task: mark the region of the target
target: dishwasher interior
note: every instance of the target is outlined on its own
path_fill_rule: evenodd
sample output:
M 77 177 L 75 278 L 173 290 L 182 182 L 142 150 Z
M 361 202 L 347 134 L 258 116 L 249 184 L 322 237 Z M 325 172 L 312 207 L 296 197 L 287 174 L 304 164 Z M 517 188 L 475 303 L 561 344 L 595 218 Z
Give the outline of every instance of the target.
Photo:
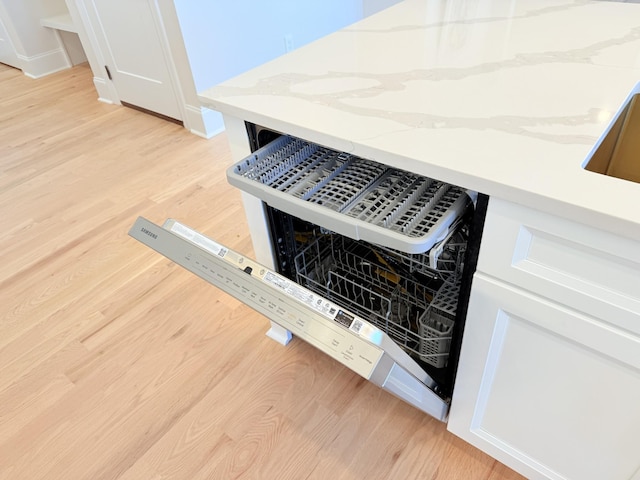
M 304 151 L 296 157 L 295 153 L 308 147 L 296 145 L 273 132 L 247 125 L 254 151 L 279 141 L 289 147 L 285 161 L 278 157 L 276 169 L 249 162 L 236 166 L 236 172 L 254 182 L 278 190 L 288 190 L 288 195 L 317 203 L 312 207 L 301 206 L 280 208 L 279 199 L 259 191 L 259 196 L 264 199 L 276 266 L 279 273 L 360 316 L 385 332 L 439 384 L 439 394 L 447 398 L 452 392 L 472 276 L 475 268 L 488 197 L 369 161 L 343 166 L 344 154 L 325 149 L 320 154 Z M 317 204 L 348 217 L 345 227 L 313 211 Z M 354 236 L 349 234 L 349 228 L 365 215 L 369 223 Z M 440 229 L 434 234 L 425 236 L 421 222 Z M 416 221 L 415 204 L 431 212 L 419 214 L 425 221 Z M 421 238 L 410 238 L 406 248 L 394 248 L 403 244 L 398 234 Z M 327 179 L 334 174 L 339 176 L 339 192 Z M 377 226 L 369 227 L 373 215 L 381 219 Z M 305 179 L 297 173 L 297 166 L 304 164 Z M 342 228 L 348 230 L 346 234 L 335 233 Z M 447 222 L 440 226 L 441 217 Z

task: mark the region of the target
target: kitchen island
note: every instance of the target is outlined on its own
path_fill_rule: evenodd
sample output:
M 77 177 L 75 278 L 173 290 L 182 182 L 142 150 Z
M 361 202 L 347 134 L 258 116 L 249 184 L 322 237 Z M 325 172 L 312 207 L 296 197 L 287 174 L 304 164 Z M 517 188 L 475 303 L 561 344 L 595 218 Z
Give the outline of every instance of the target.
M 640 456 L 637 439 L 640 435 L 640 201 L 640 184 L 583 169 L 632 95 L 640 90 L 640 4 L 603 1 L 407 1 L 200 94 L 202 103 L 223 113 L 237 160 L 246 156 L 250 150 L 243 122 L 248 122 L 372 160 L 477 191 L 490 197 L 477 271 L 474 277 L 459 366 L 448 424 L 450 430 L 529 478 L 640 479 Z M 258 260 L 268 264 L 270 255 L 259 205 L 245 199 Z

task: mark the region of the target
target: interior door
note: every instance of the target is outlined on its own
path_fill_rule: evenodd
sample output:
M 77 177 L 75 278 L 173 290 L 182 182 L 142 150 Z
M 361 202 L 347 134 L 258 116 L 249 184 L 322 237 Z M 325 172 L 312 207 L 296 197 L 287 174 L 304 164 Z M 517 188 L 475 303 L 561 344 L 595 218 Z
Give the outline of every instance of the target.
M 0 63 L 3 63 L 12 66 L 16 68 L 20 68 L 19 61 L 16 53 L 7 31 L 1 19 L 0 20 Z
M 176 90 L 173 84 L 169 66 L 169 60 L 165 52 L 161 23 L 158 19 L 158 10 L 154 0 L 83 0 L 88 17 L 106 64 L 105 68 L 115 87 L 120 101 L 125 102 L 182 121 L 182 115 L 178 104 Z
M 446 420 L 449 404 L 435 392 L 437 388 L 436 382 L 404 351 L 386 334 L 371 323 L 344 309 L 338 305 L 258 263 L 171 219 L 161 227 L 140 216 L 129 232 L 132 237 L 155 250 L 211 284 L 221 289 L 322 351 L 366 379 L 428 414 L 440 420 Z

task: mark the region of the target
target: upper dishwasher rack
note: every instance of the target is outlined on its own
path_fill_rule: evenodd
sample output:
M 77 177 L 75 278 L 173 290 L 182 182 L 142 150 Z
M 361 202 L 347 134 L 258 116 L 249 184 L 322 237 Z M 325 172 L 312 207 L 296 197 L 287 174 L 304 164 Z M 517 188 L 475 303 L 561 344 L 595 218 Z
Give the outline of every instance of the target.
M 289 136 L 281 136 L 227 170 L 229 183 L 257 197 L 273 207 L 341 234 L 409 253 L 421 253 L 429 250 L 446 236 L 450 227 L 464 212 L 471 202 L 468 192 L 461 188 L 355 156 L 333 150 Z

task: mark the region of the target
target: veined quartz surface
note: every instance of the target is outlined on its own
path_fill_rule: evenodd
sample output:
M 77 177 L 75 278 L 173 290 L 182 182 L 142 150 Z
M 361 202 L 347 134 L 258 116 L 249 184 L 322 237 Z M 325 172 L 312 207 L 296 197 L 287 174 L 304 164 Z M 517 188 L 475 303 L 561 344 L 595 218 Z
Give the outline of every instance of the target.
M 585 171 L 582 166 L 640 80 L 640 6 L 637 2 L 545 0 L 408 0 L 200 94 L 203 104 L 227 114 L 335 148 L 622 234 L 632 238 L 640 239 L 640 184 Z

